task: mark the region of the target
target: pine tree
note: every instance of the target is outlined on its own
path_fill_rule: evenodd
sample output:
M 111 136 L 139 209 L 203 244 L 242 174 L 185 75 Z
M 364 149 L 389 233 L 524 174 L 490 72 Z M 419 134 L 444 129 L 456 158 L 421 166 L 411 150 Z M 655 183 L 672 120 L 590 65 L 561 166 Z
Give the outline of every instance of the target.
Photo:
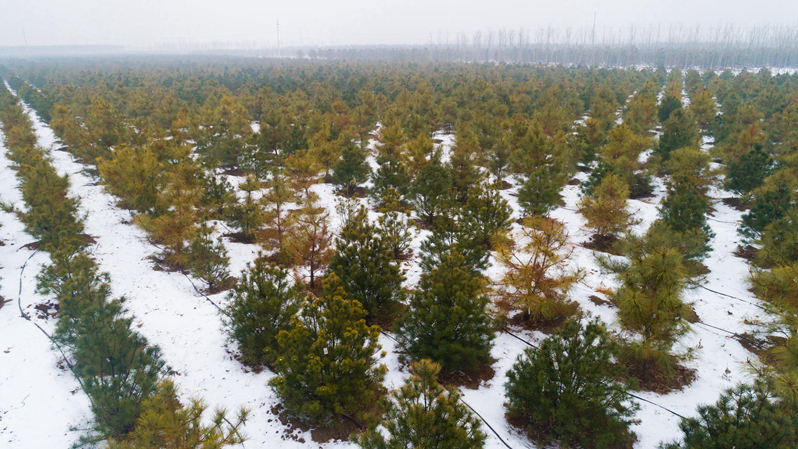
M 664 124 L 670 117 L 674 111 L 680 110 L 682 107 L 682 103 L 680 98 L 675 96 L 666 95 L 662 98 L 658 113 L 658 118 L 660 122 Z
M 421 258 L 420 265 L 424 271 L 428 272 L 443 261 L 445 255 L 457 253 L 464 258 L 464 266 L 475 274 L 487 268 L 489 255 L 488 246 L 484 241 L 484 234 L 476 221 L 465 219 L 457 202 L 450 200 L 451 208 L 443 215 L 437 218 L 432 227 L 432 233 L 421 244 Z
M 143 337 L 131 330 L 132 320 L 119 302 L 121 301 L 98 301 L 85 311 L 74 323 L 73 333 L 77 336 L 71 344 L 76 362 L 74 368 L 75 374 L 83 380 L 84 389 L 91 398 L 92 411 L 96 419 L 97 430 L 104 436 L 118 436 L 126 434 L 133 429 L 142 409 L 142 402 L 155 391 L 157 382 L 164 368 L 164 363 L 160 357 L 160 349 L 156 346 L 149 346 Z
M 698 149 L 700 136 L 700 131 L 692 115 L 687 111 L 677 108 L 663 124 L 663 134 L 660 138 L 657 150 L 660 156 L 662 161 L 668 161 L 672 151 L 685 147 Z
M 134 148 L 122 145 L 113 151 L 113 158 L 109 160 L 101 158 L 97 161 L 97 167 L 104 184 L 110 192 L 121 199 L 122 205 L 136 210 L 141 213 L 154 213 L 158 204 L 157 197 L 163 183 L 162 167 L 150 146 Z
M 728 448 L 743 449 L 784 449 L 794 447 L 798 439 L 796 429 L 798 425 L 798 412 L 794 409 L 781 406 L 763 381 L 756 381 L 753 385 L 741 384 L 725 391 L 714 405 L 703 405 L 698 408 L 698 418 L 683 418 L 679 426 L 684 435 L 683 442 L 661 446 L 665 449 L 724 449 Z
M 631 447 L 635 437 L 628 427 L 637 422 L 631 418 L 639 406 L 629 403 L 628 387 L 615 379 L 624 374 L 624 369 L 613 363 L 613 353 L 615 346 L 602 323 L 594 319 L 584 326 L 575 320 L 569 320 L 558 332 L 542 341 L 539 349 L 528 349 L 519 357 L 507 375 L 506 391 L 508 416 L 524 422 L 530 435 L 540 444 L 548 445 L 556 441 L 564 447 L 574 444 L 580 447 L 603 448 Z
M 315 291 L 320 287 L 319 278 L 327 267 L 332 256 L 332 250 L 330 246 L 332 242 L 333 236 L 328 226 L 329 213 L 323 208 L 313 203 L 307 203 L 300 209 L 295 217 L 296 221 L 289 231 L 289 237 L 287 241 L 287 247 L 297 271 L 298 276 L 305 279 L 310 290 Z
M 711 91 L 702 88 L 699 93 L 691 97 L 691 102 L 688 109 L 695 118 L 701 129 L 705 131 L 708 131 L 715 120 L 717 113 L 717 106 Z
M 327 273 L 334 275 L 338 282 L 332 285 L 333 290 L 340 287 L 345 291 L 348 298 L 359 301 L 368 314 L 368 319 L 373 320 L 391 316 L 402 297 L 402 286 L 404 276 L 400 268 L 393 260 L 394 252 L 390 242 L 382 238 L 375 226 L 369 222 L 367 210 L 362 205 L 345 223 L 336 244 L 336 251 L 330 262 Z
M 341 160 L 334 166 L 333 180 L 339 187 L 346 197 L 351 197 L 358 185 L 366 181 L 371 173 L 371 168 L 366 162 L 366 153 L 359 147 L 353 143 L 349 142 L 343 148 Z
M 191 398 L 185 406 L 179 402 L 177 389 L 171 379 L 159 382 L 156 392 L 142 403 L 142 412 L 134 430 L 124 439 L 108 441 L 108 449 L 147 449 L 151 448 L 172 449 L 217 449 L 242 444 L 246 439 L 241 432 L 249 417 L 249 411 L 242 406 L 233 423 L 228 419 L 226 410 L 217 408 L 209 423 L 205 421 L 206 403 L 200 398 Z
M 631 214 L 627 209 L 627 200 L 629 196 L 629 188 L 617 175 L 610 173 L 603 178 L 600 185 L 594 189 L 592 193 L 583 197 L 579 204 L 578 210 L 584 217 L 588 227 L 594 230 L 593 240 L 598 250 L 608 250 L 612 243 L 617 240 L 619 234 L 627 229 L 634 221 Z
M 261 197 L 256 197 L 255 192 L 260 192 L 263 186 L 261 182 L 252 175 L 248 175 L 243 182 L 240 183 L 238 187 L 240 191 L 244 192 L 243 202 L 239 201 L 232 209 L 229 220 L 230 224 L 240 230 L 239 237 L 242 241 L 251 243 L 256 241 L 265 221 L 264 211 L 262 205 Z
M 267 189 L 262 198 L 263 203 L 267 208 L 265 212 L 265 219 L 266 229 L 264 235 L 264 244 L 267 250 L 274 253 L 273 259 L 283 266 L 291 266 L 293 261 L 288 244 L 291 229 L 295 221 L 288 205 L 298 200 L 297 194 L 282 171 L 275 171 L 265 185 Z
M 401 198 L 394 188 L 386 191 L 386 195 L 383 199 L 384 207 L 380 209 L 381 214 L 378 218 L 378 226 L 377 230 L 384 241 L 387 241 L 392 251 L 394 261 L 404 260 L 409 257 L 411 252 L 410 245 L 414 235 L 414 228 L 409 219 L 410 211 L 401 205 Z
M 336 425 L 342 416 L 348 416 L 355 420 L 368 418 L 366 410 L 380 407 L 379 395 L 383 388 L 382 381 L 387 370 L 384 365 L 378 365 L 380 347 L 377 343 L 380 331 L 377 326 L 368 327 L 365 322 L 366 312 L 357 301 L 349 299 L 341 290 L 308 301 L 300 317 L 294 319 L 290 330 L 282 330 L 277 337 L 282 353 L 274 364 L 279 375 L 268 382 L 281 399 L 288 413 L 316 425 Z
M 416 178 L 420 170 L 428 163 L 430 158 L 433 154 L 435 149 L 432 139 L 426 134 L 421 134 L 414 140 L 408 143 L 407 148 L 407 164 L 409 168 L 409 177 Z
M 673 347 L 679 339 L 691 330 L 685 318 L 691 314 L 691 307 L 683 301 L 683 293 L 687 285 L 688 272 L 680 251 L 660 241 L 657 235 L 650 234 L 642 238 L 628 234 L 618 245 L 626 260 L 611 260 L 605 257 L 597 258 L 601 266 L 615 274 L 620 286 L 610 299 L 619 307 L 618 315 L 622 329 L 638 337 L 622 343 L 619 356 L 623 363 L 641 366 L 642 381 L 652 380 L 660 374 L 671 380 L 675 374 L 678 362 L 689 357 L 690 352 L 673 354 Z
M 336 130 L 331 129 L 330 123 L 325 123 L 319 131 L 314 134 L 311 140 L 311 145 L 308 153 L 321 165 L 325 172 L 325 180 L 329 177 L 330 170 L 338 164 L 341 156 L 342 147 L 336 142 L 337 136 Z
M 213 294 L 217 293 L 223 289 L 230 275 L 228 267 L 230 259 L 226 248 L 220 236 L 215 242 L 211 237 L 213 230 L 206 225 L 202 225 L 199 230 L 197 237 L 189 244 L 188 250 L 189 256 L 187 266 L 191 273 L 205 283 L 209 294 Z
M 535 322 L 550 321 L 575 314 L 578 308 L 577 304 L 568 298 L 568 293 L 573 285 L 582 279 L 584 275 L 581 270 L 566 270 L 572 250 L 567 250 L 568 234 L 563 223 L 535 216 L 524 220 L 523 226 L 519 232 L 500 242 L 496 247 L 496 259 L 505 270 L 501 281 L 499 295 L 522 312 L 525 320 Z
M 429 162 L 421 168 L 416 178 L 413 182 L 410 189 L 410 195 L 412 199 L 412 203 L 419 216 L 424 220 L 427 225 L 431 225 L 438 216 L 448 207 L 446 202 L 450 200 L 450 193 L 449 191 L 452 187 L 452 179 L 450 173 L 441 163 L 439 154 L 435 154 Z
M 729 172 L 726 182 L 726 189 L 730 190 L 740 195 L 748 195 L 763 184 L 764 180 L 771 174 L 774 167 L 772 158 L 764 151 L 762 144 L 755 144 L 753 148 L 749 153 L 742 155 L 738 161 L 729 165 Z
M 192 148 L 186 145 L 173 148 L 169 150 L 170 163 L 165 172 L 165 184 L 158 201 L 162 204 L 163 214 L 147 213 L 136 216 L 133 221 L 150 234 L 152 240 L 164 246 L 161 257 L 167 265 L 175 267 L 185 267 L 187 260 L 187 243 L 194 239 L 198 231 L 197 224 L 200 217 L 199 208 L 203 195 L 200 184 L 200 174 L 203 170 L 192 157 Z
M 457 193 L 457 199 L 462 202 L 465 202 L 469 196 L 473 187 L 479 184 L 482 175 L 476 165 L 476 160 L 478 148 L 474 146 L 474 142 L 461 139 L 456 139 L 455 145 L 452 148 L 452 152 L 450 160 L 447 167 L 451 174 L 450 175 L 452 186 Z
M 591 173 L 591 177 L 585 185 L 583 191 L 588 192 L 600 183 L 602 178 L 608 173 L 613 173 L 621 177 L 630 188 L 630 198 L 637 198 L 651 192 L 650 177 L 644 170 L 644 166 L 640 161 L 640 156 L 643 151 L 651 147 L 651 140 L 635 134 L 628 126 L 621 124 L 609 132 L 607 144 L 601 150 L 601 160 L 598 167 Z
M 85 251 L 56 251 L 51 254 L 51 263 L 44 266 L 37 276 L 37 291 L 41 294 L 55 297 L 59 303 L 59 318 L 56 330 L 56 338 L 68 344 L 73 344 L 77 336 L 74 332 L 74 322 L 82 317 L 85 312 L 95 304 L 106 300 L 111 295 L 110 280 L 108 273 L 99 273 L 97 265 Z
M 512 223 L 511 219 L 512 209 L 500 193 L 485 182 L 474 186 L 470 190 L 465 204 L 462 210 L 462 220 L 471 228 L 477 230 L 479 243 L 491 248 L 495 240 L 505 233 L 509 231 Z
M 691 259 L 702 259 L 711 249 L 708 243 L 714 235 L 707 223 L 706 214 L 709 208 L 709 202 L 708 191 L 711 180 L 708 174 L 709 170 L 707 154 L 696 149 L 688 148 L 681 148 L 673 152 L 671 160 L 667 164 L 673 173 L 667 183 L 668 196 L 664 200 L 660 208 L 660 213 L 662 224 L 674 232 L 677 237 L 691 233 L 703 235 L 703 241 L 699 247 L 691 249 Z M 684 242 L 680 242 L 679 246 L 684 246 Z
M 432 270 L 423 274 L 416 291 L 412 294 L 406 314 L 399 319 L 396 326 L 400 344 L 405 347 L 409 355 L 416 360 L 428 358 L 440 364 L 446 370 L 452 371 L 474 369 L 480 365 L 488 362 L 493 338 L 492 321 L 487 312 L 487 307 L 490 301 L 486 295 L 482 279 L 464 265 L 464 258 L 455 252 L 442 256 L 440 263 Z
M 372 177 L 373 187 L 371 194 L 375 201 L 380 201 L 385 195 L 388 188 L 393 188 L 402 196 L 407 195 L 410 184 L 410 178 L 405 166 L 406 158 L 404 141 L 405 137 L 399 125 L 391 125 L 381 129 L 378 137 L 379 143 L 376 148 L 377 152 L 376 160 L 379 167 Z
M 228 295 L 229 303 L 225 309 L 227 318 L 225 322 L 232 340 L 236 342 L 245 362 L 254 365 L 265 364 L 269 366 L 276 360 L 280 352 L 277 337 L 281 331 L 291 329 L 292 321 L 300 310 L 304 297 L 302 285 L 290 282 L 287 269 L 269 264 L 264 256 L 260 255 L 252 264 L 248 264 L 239 281 L 234 286 Z
M 67 191 L 69 184 L 67 176 L 59 176 L 51 164 L 46 159 L 39 159 L 34 165 L 25 167 L 26 172 L 22 178 L 21 190 L 23 200 L 28 207 L 26 211 L 21 213 L 21 220 L 24 224 L 27 232 L 39 239 L 40 248 L 45 251 L 52 252 L 63 250 L 75 250 L 83 246 L 80 235 L 84 229 L 83 223 L 78 217 L 79 200 L 68 196 Z
M 231 212 L 237 201 L 235 190 L 225 176 L 216 176 L 213 172 L 201 174 L 201 183 L 204 194 L 200 204 L 204 208 L 207 218 L 213 220 L 225 220 Z
M 560 191 L 567 181 L 562 164 L 558 159 L 554 145 L 550 142 L 538 123 L 534 122 L 526 133 L 523 139 L 515 150 L 512 157 L 512 165 L 522 184 L 518 192 L 518 201 L 526 215 L 545 215 L 556 206 L 560 199 Z
M 486 436 L 480 429 L 480 422 L 467 407 L 459 402 L 461 395 L 455 387 L 444 388 L 436 381 L 441 366 L 428 360 L 422 360 L 411 365 L 412 375 L 399 390 L 393 393 L 394 400 L 390 405 L 380 424 L 388 431 L 388 437 L 373 427 L 352 439 L 363 449 L 401 449 L 409 447 L 431 449 L 479 449 L 484 447 Z
M 786 170 L 780 170 L 765 180 L 762 186 L 754 191 L 753 203 L 749 211 L 743 215 L 740 233 L 747 238 L 751 239 L 759 237 L 768 225 L 784 217 L 795 201 L 795 181 L 792 175 Z
M 303 193 L 305 202 L 313 202 L 316 196 L 310 191 L 310 187 L 317 182 L 320 166 L 306 151 L 301 150 L 297 150 L 286 159 L 285 164 L 285 172 L 290 178 L 293 189 Z

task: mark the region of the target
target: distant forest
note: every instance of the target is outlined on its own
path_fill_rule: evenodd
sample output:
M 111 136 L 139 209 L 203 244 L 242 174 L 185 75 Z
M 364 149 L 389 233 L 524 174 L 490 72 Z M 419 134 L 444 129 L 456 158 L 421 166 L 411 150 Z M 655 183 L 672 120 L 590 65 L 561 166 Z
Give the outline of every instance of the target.
M 731 24 L 708 26 L 675 24 L 668 26 L 658 26 L 619 28 L 598 27 L 570 28 L 506 29 L 478 31 L 472 34 L 431 34 L 424 45 L 298 45 L 292 41 L 282 47 L 264 40 L 160 43 L 140 46 L 104 45 L 16 47 L 0 47 L 0 57 L 21 57 L 120 54 L 192 54 L 250 56 L 248 57 L 402 61 L 413 62 L 482 62 L 534 64 L 558 64 L 580 66 L 622 67 L 641 66 L 707 69 L 779 67 L 789 68 L 798 66 L 798 25 L 766 25 L 742 27 Z

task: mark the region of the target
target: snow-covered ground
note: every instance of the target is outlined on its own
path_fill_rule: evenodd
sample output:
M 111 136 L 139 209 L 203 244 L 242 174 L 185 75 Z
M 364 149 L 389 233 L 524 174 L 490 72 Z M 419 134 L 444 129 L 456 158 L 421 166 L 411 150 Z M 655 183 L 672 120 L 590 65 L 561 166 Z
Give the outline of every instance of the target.
M 312 443 L 310 435 L 297 431 L 286 440 L 287 428 L 269 411 L 279 402 L 266 383 L 274 375 L 267 371 L 253 373 L 232 357 L 235 348 L 229 347 L 219 314 L 214 306 L 197 294 L 182 274 L 154 271 L 148 257 L 158 251 L 132 223 L 130 212 L 116 208 L 116 201 L 65 152 L 51 151 L 55 168 L 71 176 L 70 194 L 81 197 L 81 211 L 86 217 L 86 232 L 98 240 L 92 251 L 101 269 L 110 273 L 114 295 L 127 297 L 126 306 L 135 316 L 137 330 L 163 349 L 164 358 L 176 374 L 174 378 L 184 397 L 200 395 L 210 404 L 234 410 L 243 404 L 254 412 L 244 431 L 250 436 L 246 448 L 353 447 L 349 442 Z M 0 394 L 0 437 L 12 441 L 12 447 L 62 447 L 77 437 L 75 432 L 67 433 L 68 425 L 84 423 L 88 415 L 87 400 L 78 390 L 75 380 L 55 366 L 59 358 L 41 333 L 21 318 L 11 302 L 0 310 Z M 699 348 L 696 359 L 687 365 L 697 370 L 697 380 L 682 391 L 667 394 L 641 393 L 639 395 L 688 417 L 695 414 L 696 405 L 714 402 L 723 390 L 747 378 L 744 363 L 753 356 L 727 334 L 696 324 L 684 345 Z M 527 346 L 506 333 L 497 334 L 494 350 L 496 377 L 476 390 L 462 389 L 465 400 L 514 448 L 530 448 L 535 446 L 508 426 L 503 410 L 505 374 Z M 742 214 L 718 202 L 709 223 L 716 234 L 713 251 L 705 262 L 711 271 L 706 287 L 754 302 L 745 285 L 748 269 L 744 261 L 731 255 L 738 242 L 735 226 Z M 753 306 L 700 289 L 687 293 L 702 321 L 738 333 L 746 332 L 745 319 L 762 313 Z M 592 295 L 603 297 L 598 288 L 614 286 L 612 278 L 599 272 L 592 251 L 575 245 L 571 263 L 586 270 L 587 278 L 572 293 L 579 306 L 613 326 L 617 315 L 612 307 L 594 304 L 587 298 Z M 19 248 L 32 240 L 10 214 L 0 214 L 3 225 L 0 234 L 7 246 L 0 247 L 2 257 L 2 296 L 15 300 L 20 266 L 32 252 Z M 639 437 L 638 448 L 654 448 L 659 442 L 679 437 L 678 417 L 643 401 L 634 430 Z M 556 209 L 551 215 L 566 224 L 573 245 L 589 240 L 582 217 L 575 212 L 579 198 L 579 186 L 566 186 L 563 191 L 566 206 Z M 629 201 L 641 223 L 636 230 L 641 231 L 656 218 L 658 206 L 664 195 L 663 181 L 658 180 L 653 198 Z M 393 341 L 382 335 L 380 342 L 388 354 L 383 361 L 388 367 L 387 388 L 398 388 L 407 372 L 401 372 Z M 257 246 L 226 242 L 231 258 L 231 272 L 236 276 L 257 253 Z M 23 279 L 23 306 L 45 300 L 33 295 L 36 270 L 47 257 L 40 254 L 31 259 Z M 4 158 L 0 169 L 2 201 L 20 202 L 11 173 Z M 341 222 L 333 207 L 336 197 L 330 185 L 313 186 L 321 204 L 329 208 L 334 226 Z M 49 149 L 57 141 L 51 130 L 31 112 L 41 145 Z M 416 261 L 405 263 L 410 286 L 421 276 Z M 513 188 L 501 193 L 514 207 L 515 219 L 520 215 Z M 489 435 L 487 448 L 495 449 L 506 447 L 486 428 Z M 542 333 L 517 331 L 530 342 L 540 342 Z M 446 153 L 454 140 L 449 136 L 435 136 L 443 140 Z M 426 234 L 422 231 L 414 241 L 415 253 Z M 217 294 L 210 299 L 224 306 L 225 294 Z M 500 274 L 494 263 L 487 273 L 494 278 Z M 712 196 L 721 197 L 727 193 L 714 190 Z M 43 429 L 53 434 L 46 438 Z

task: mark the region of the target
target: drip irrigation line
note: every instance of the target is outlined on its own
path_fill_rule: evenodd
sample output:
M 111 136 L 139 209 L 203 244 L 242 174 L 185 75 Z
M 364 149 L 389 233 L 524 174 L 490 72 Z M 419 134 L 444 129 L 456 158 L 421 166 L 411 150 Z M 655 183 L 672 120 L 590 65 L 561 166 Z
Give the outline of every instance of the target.
M 472 407 L 460 396 L 460 401 L 464 404 L 484 423 L 506 448 L 511 449 L 513 448 L 508 445 L 495 429 L 491 425 Z M 404 345 L 395 338 L 386 332 L 381 329 L 380 333 L 404 348 Z
M 460 401 L 465 405 L 485 424 L 494 434 L 505 447 L 509 449 L 513 448 L 506 442 L 501 437 L 498 433 L 479 413 L 464 400 L 461 395 Z
M 628 396 L 644 401 L 669 412 L 678 417 L 685 419 L 683 416 L 661 405 L 647 399 L 638 396 L 632 393 L 626 392 Z M 512 332 L 508 329 L 502 325 L 501 329 L 510 335 L 529 346 L 535 348 L 539 347 L 525 340 Z
M 764 307 L 760 305 L 744 299 L 740 298 L 727 294 L 713 290 L 702 285 L 699 285 L 698 287 L 721 296 L 722 296 L 742 302 L 756 307 L 764 311 L 768 311 Z
M 181 274 L 183 274 L 192 286 L 196 292 L 202 296 L 214 306 L 219 310 L 219 312 L 227 316 L 229 316 L 226 311 L 210 298 L 200 290 L 196 286 L 191 279 L 186 273 L 181 270 Z
M 684 416 L 668 408 L 649 400 L 628 392 L 626 394 L 629 396 L 642 401 L 646 402 L 662 409 L 682 419 L 686 419 Z

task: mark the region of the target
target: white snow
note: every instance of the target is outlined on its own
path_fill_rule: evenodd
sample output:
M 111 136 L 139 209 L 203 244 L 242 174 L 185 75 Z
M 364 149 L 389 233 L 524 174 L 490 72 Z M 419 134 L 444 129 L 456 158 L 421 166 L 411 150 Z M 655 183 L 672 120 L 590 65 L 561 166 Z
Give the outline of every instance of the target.
M 235 348 L 228 344 L 219 313 L 207 300 L 197 295 L 188 280 L 180 274 L 154 271 L 147 257 L 158 251 L 131 222 L 131 213 L 116 207 L 116 201 L 65 152 L 52 151 L 55 166 L 60 173 L 68 173 L 72 183 L 69 194 L 81 197 L 81 211 L 86 217 L 86 232 L 98 240 L 93 252 L 101 269 L 110 273 L 114 295 L 127 297 L 126 307 L 136 316 L 136 328 L 152 343 L 162 347 L 165 360 L 176 373 L 174 380 L 185 397 L 200 395 L 211 405 L 234 410 L 243 404 L 253 410 L 252 418 L 244 430 L 250 436 L 246 448 L 275 448 L 316 447 L 309 435 L 295 431 L 294 436 L 304 440 L 285 439 L 286 429 L 269 410 L 279 402 L 266 383 L 274 375 L 269 372 L 253 373 L 232 357 Z M 77 436 L 67 432 L 68 425 L 83 422 L 88 415 L 87 400 L 81 392 L 71 395 L 77 382 L 55 366 L 58 357 L 38 330 L 19 317 L 14 303 L 0 309 L 0 350 L 0 361 L 0 438 L 16 447 L 63 447 Z M 714 402 L 723 390 L 747 378 L 745 362 L 754 356 L 727 334 L 696 324 L 684 345 L 699 348 L 696 358 L 687 365 L 697 370 L 697 380 L 682 391 L 667 394 L 639 393 L 640 396 L 687 416 L 695 415 L 696 405 Z M 493 350 L 495 378 L 477 390 L 461 389 L 465 400 L 514 448 L 535 447 L 506 423 L 503 406 L 506 372 L 527 346 L 506 333 L 499 333 Z M 590 302 L 589 295 L 604 296 L 595 290 L 615 285 L 613 279 L 599 271 L 591 251 L 577 245 L 589 240 L 581 215 L 575 212 L 580 193 L 579 186 L 566 186 L 563 191 L 565 204 L 550 215 L 566 224 L 574 247 L 571 265 L 585 269 L 588 277 L 572 294 L 583 310 L 592 313 L 617 329 L 615 309 Z M 747 264 L 731 254 L 739 242 L 735 227 L 742 214 L 718 202 L 709 223 L 716 235 L 712 252 L 705 263 L 711 271 L 705 286 L 756 303 L 746 289 Z M 746 332 L 744 320 L 762 313 L 754 306 L 699 289 L 687 294 L 702 322 L 738 333 Z M 18 248 L 31 241 L 11 214 L 0 213 L 3 226 L 0 233 L 6 245 L 2 247 L 2 296 L 15 300 L 19 267 L 31 253 Z M 639 438 L 637 448 L 652 448 L 663 441 L 679 437 L 678 418 L 652 404 L 641 403 L 640 424 L 633 427 Z M 657 217 L 657 208 L 665 193 L 662 181 L 657 178 L 655 194 L 651 198 L 630 201 L 630 207 L 642 222 L 634 229 L 640 233 Z M 383 361 L 389 367 L 385 386 L 396 389 L 408 373 L 401 372 L 393 341 L 381 335 L 380 342 L 388 354 Z M 231 254 L 231 272 L 236 276 L 257 253 L 258 246 L 225 242 Z M 35 271 L 47 257 L 40 254 L 32 259 L 23 277 L 23 307 L 44 300 L 33 295 Z M 4 158 L 0 170 L 3 181 L 0 190 L 3 201 L 20 202 L 12 174 Z M 341 225 L 334 207 L 336 197 L 330 185 L 318 184 L 312 188 L 330 212 L 334 228 Z M 57 140 L 50 129 L 31 113 L 41 145 L 49 149 Z M 405 263 L 409 285 L 414 285 L 421 273 L 416 259 Z M 520 215 L 514 188 L 501 192 L 515 210 L 514 219 Z M 505 447 L 502 443 L 486 428 L 489 449 Z M 516 331 L 530 342 L 540 342 L 542 333 Z M 412 241 L 415 253 L 428 232 L 424 230 Z M 355 447 L 347 441 L 320 445 L 326 448 Z M 494 262 L 486 273 L 495 279 L 500 273 Z M 224 293 L 210 298 L 223 306 L 226 302 Z M 453 136 L 436 134 L 450 148 Z M 715 196 L 727 195 L 724 191 L 712 190 Z M 585 173 L 576 176 L 584 182 Z

